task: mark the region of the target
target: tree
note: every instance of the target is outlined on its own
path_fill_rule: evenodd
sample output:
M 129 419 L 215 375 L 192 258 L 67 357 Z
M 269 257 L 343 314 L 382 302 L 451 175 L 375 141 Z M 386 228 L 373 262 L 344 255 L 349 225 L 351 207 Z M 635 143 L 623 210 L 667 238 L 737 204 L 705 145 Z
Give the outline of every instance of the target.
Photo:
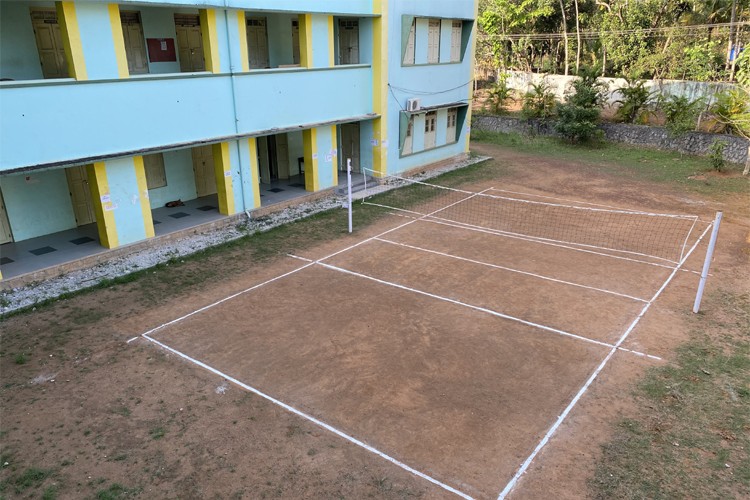
M 571 88 L 566 97 L 565 103 L 558 105 L 557 113 L 558 119 L 555 129 L 566 138 L 574 143 L 588 140 L 599 132 L 598 127 L 601 109 L 600 107 L 604 99 L 607 87 L 604 83 L 598 80 L 599 69 L 581 69 L 577 79 L 571 84 Z

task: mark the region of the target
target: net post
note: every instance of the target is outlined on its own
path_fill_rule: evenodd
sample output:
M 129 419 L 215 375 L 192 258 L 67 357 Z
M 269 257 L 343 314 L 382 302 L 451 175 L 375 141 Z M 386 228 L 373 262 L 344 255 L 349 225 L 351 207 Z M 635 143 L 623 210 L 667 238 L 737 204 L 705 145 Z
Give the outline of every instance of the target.
M 716 217 L 713 224 L 713 228 L 706 255 L 703 267 L 693 309 L 694 314 L 699 312 L 706 281 L 708 276 L 710 265 L 712 260 L 721 221 L 723 216 L 723 212 L 717 212 Z
M 348 198 L 347 196 L 348 204 L 348 232 L 351 233 L 353 232 L 352 201 L 352 187 L 351 164 L 351 159 L 347 159 L 347 176 Z

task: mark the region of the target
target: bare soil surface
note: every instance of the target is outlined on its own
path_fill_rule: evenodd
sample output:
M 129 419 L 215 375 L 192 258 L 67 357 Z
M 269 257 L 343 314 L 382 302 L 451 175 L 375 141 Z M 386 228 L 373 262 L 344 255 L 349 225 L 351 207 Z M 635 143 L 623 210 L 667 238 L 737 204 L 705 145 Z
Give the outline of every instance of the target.
M 88 293 L 1 321 L 0 480 L 4 497 L 94 498 L 117 492 L 123 497 L 158 498 L 452 498 L 445 490 L 143 339 L 127 344 L 129 338 L 305 264 L 286 255 L 257 260 L 241 247 L 178 265 L 183 285 L 158 284 L 161 268 L 151 277 Z M 423 472 L 476 498 L 495 498 L 608 351 L 600 345 L 547 332 L 457 305 L 314 265 L 153 333 L 153 337 L 348 433 Z M 649 299 L 668 275 L 663 268 L 623 261 L 616 264 L 569 250 L 530 247 L 527 242 L 504 240 L 422 222 L 367 243 L 325 261 L 342 268 L 517 316 L 525 316 L 603 342 L 614 342 L 642 307 L 631 299 L 551 282 L 534 285 L 530 276 L 402 247 L 397 242 L 536 274 L 555 269 L 554 278 Z M 528 155 L 478 143 L 475 150 L 494 157 L 503 170 L 502 180 L 476 183 L 471 189 L 493 186 L 535 194 L 671 213 L 695 213 L 708 221 L 719 207 L 726 215 L 708 290 L 747 291 L 750 220 L 746 198 L 705 199 L 684 191 L 603 174 L 595 166 Z M 655 361 L 618 351 L 512 491 L 511 498 L 581 498 L 612 422 L 631 407 L 630 386 Z M 629 337 L 624 347 L 670 359 L 675 347 L 685 340 L 697 275 L 680 271 Z M 295 255 L 320 259 L 405 222 L 403 218 L 389 217 L 351 236 L 300 246 Z M 688 270 L 700 270 L 702 249 L 688 261 Z M 715 314 L 709 294 L 703 315 Z

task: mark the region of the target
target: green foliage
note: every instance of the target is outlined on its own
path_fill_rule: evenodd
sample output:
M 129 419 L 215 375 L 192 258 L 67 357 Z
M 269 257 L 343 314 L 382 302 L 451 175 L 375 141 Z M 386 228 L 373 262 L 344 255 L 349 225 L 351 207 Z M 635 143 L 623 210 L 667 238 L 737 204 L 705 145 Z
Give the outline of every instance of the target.
M 499 77 L 497 82 L 493 85 L 489 91 L 486 106 L 491 113 L 498 114 L 504 114 L 507 110 L 506 106 L 508 102 L 514 100 L 514 89 L 509 88 L 507 83 L 508 75 L 504 73 L 499 76 Z
M 727 145 L 727 142 L 716 139 L 712 144 L 709 149 L 709 157 L 711 164 L 712 168 L 716 171 L 721 172 L 725 166 L 724 155 L 723 157 L 724 151 Z
M 710 127 L 712 132 L 739 135 L 750 139 L 750 93 L 741 87 L 723 91 L 716 95 L 716 100 L 710 109 L 711 116 L 708 121 Z
M 688 98 L 683 96 L 671 95 L 667 97 L 660 95 L 658 107 L 664 112 L 666 123 L 666 128 L 674 135 L 679 135 L 689 131 L 695 130 L 698 117 L 704 105 L 703 99 L 699 99 L 692 101 Z
M 597 78 L 598 71 L 594 69 L 581 71 L 578 78 L 572 84 L 572 90 L 567 93 L 565 103 L 558 105 L 557 110 L 558 118 L 555 129 L 572 143 L 586 141 L 597 135 L 602 103 L 607 89 L 606 85 Z
M 28 360 L 28 358 L 26 354 L 22 352 L 23 353 L 17 353 L 14 357 L 14 362 L 17 364 L 21 365 L 25 364 Z
M 545 79 L 536 84 L 531 83 L 531 90 L 526 93 L 523 98 L 522 117 L 529 119 L 549 119 L 554 115 L 556 100 L 555 96 L 551 89 L 550 85 Z
M 680 65 L 671 65 L 671 71 L 667 72 L 668 77 L 691 80 L 702 81 L 711 81 L 719 79 L 723 71 L 723 54 L 719 43 L 714 40 L 711 41 L 706 40 L 693 43 L 682 50 L 683 57 L 680 60 Z
M 747 48 L 740 53 L 735 62 L 736 79 L 739 84 L 750 93 L 750 52 Z
M 633 81 L 627 80 L 627 86 L 616 90 L 615 92 L 622 94 L 622 98 L 614 102 L 620 105 L 616 113 L 616 118 L 621 121 L 627 123 L 635 123 L 640 121 L 650 110 L 649 108 L 653 100 L 655 92 L 649 91 L 645 86 L 646 81 L 641 80 Z

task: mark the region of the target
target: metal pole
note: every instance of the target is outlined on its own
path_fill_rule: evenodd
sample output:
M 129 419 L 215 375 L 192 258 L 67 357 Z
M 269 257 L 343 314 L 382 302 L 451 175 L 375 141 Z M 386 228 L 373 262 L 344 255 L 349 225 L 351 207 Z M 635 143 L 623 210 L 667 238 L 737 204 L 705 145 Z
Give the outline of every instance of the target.
M 348 232 L 351 233 L 353 232 L 352 202 L 352 188 L 351 165 L 351 159 L 347 159 L 347 174 L 348 196 Z
M 713 255 L 723 214 L 722 212 L 717 212 L 704 263 L 693 309 L 694 314 L 699 312 L 704 289 Z

